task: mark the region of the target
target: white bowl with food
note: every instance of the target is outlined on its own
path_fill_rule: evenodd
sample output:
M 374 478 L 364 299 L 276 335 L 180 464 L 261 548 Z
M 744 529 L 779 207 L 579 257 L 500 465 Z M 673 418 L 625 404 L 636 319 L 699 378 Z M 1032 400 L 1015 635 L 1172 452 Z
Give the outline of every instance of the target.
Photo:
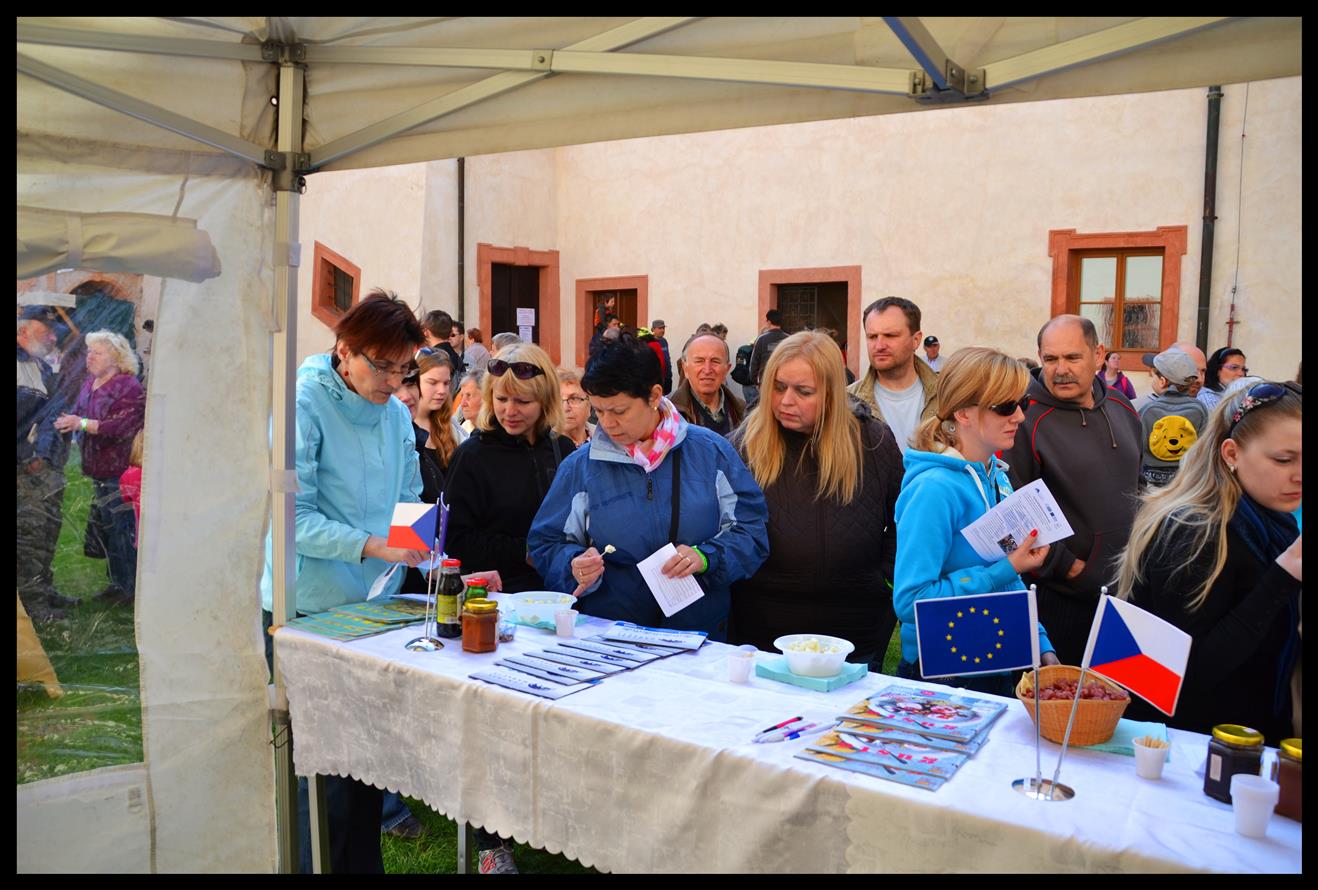
M 804 677 L 827 678 L 840 675 L 847 655 L 855 650 L 854 644 L 842 638 L 818 634 L 792 634 L 777 638 L 774 642 L 775 647 L 784 654 L 791 673 Z
M 526 591 L 501 597 L 499 602 L 515 614 L 517 622 L 526 625 L 551 629 L 555 628 L 555 613 L 561 610 L 575 608 L 577 599 L 569 594 L 551 591 Z

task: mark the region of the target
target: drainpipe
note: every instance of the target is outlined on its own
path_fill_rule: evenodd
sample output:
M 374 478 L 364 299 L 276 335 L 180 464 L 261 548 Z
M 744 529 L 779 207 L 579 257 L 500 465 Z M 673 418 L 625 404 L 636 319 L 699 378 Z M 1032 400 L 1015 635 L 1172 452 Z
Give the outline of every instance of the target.
M 467 327 L 465 319 L 465 157 L 457 157 L 457 248 L 458 253 L 457 262 L 457 316 L 464 329 Z
M 1223 95 L 1220 84 L 1208 88 L 1208 104 L 1205 169 L 1204 206 L 1201 245 L 1201 260 L 1196 338 L 1196 344 L 1204 353 L 1208 354 L 1208 332 L 1215 223 L 1216 186 L 1220 108 Z

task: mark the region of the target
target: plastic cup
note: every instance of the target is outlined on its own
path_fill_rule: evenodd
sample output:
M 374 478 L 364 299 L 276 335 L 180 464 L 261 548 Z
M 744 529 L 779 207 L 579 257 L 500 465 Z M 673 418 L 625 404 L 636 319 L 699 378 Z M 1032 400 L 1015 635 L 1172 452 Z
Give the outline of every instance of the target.
M 1237 833 L 1248 837 L 1259 838 L 1266 836 L 1268 823 L 1279 798 L 1279 785 L 1258 775 L 1246 774 L 1234 774 L 1231 780 L 1230 789 Z
M 754 646 L 744 645 L 730 653 L 727 660 L 729 681 L 736 683 L 748 683 L 755 658 L 757 650 Z
M 1165 747 L 1154 747 L 1143 744 L 1141 739 L 1136 739 L 1133 743 L 1136 765 L 1136 771 L 1138 776 L 1145 779 L 1155 780 L 1160 779 L 1169 749 Z
M 573 638 L 577 614 L 576 610 L 568 609 L 556 611 L 555 616 L 556 635 L 560 637 L 569 638 Z

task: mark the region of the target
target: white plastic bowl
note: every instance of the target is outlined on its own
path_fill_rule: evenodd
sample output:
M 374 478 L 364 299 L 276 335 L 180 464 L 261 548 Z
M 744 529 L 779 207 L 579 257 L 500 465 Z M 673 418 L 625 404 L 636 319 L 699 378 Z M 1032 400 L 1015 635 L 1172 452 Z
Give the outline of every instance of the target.
M 841 672 L 847 655 L 854 651 L 854 644 L 842 638 L 818 634 L 793 634 L 780 637 L 774 641 L 774 646 L 785 655 L 790 672 L 799 676 L 825 678 L 836 676 Z M 812 639 L 817 640 L 821 648 L 836 647 L 840 651 L 818 653 L 810 651 L 800 651 L 790 648 L 793 644 L 804 643 Z
M 555 629 L 555 612 L 565 608 L 574 608 L 578 601 L 569 594 L 552 591 L 527 591 L 502 597 L 501 601 L 508 604 L 509 608 L 516 613 L 521 621 L 550 629 Z

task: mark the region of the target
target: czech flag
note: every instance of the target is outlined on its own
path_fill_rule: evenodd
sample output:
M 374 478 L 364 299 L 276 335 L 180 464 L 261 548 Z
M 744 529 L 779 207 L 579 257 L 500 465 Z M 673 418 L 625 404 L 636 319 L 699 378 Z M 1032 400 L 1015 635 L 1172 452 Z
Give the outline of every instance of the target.
M 1040 657 L 1036 600 L 1032 590 L 919 600 L 915 604 L 916 629 L 921 677 L 928 678 L 994 673 L 1037 665 Z
M 395 508 L 387 540 L 387 547 L 423 551 L 429 551 L 434 547 L 438 509 L 435 504 L 419 503 L 398 503 Z
M 1192 640 L 1184 631 L 1138 607 L 1105 594 L 1100 600 L 1081 666 L 1096 671 L 1113 680 L 1169 716 L 1174 714 L 1181 689 Z

